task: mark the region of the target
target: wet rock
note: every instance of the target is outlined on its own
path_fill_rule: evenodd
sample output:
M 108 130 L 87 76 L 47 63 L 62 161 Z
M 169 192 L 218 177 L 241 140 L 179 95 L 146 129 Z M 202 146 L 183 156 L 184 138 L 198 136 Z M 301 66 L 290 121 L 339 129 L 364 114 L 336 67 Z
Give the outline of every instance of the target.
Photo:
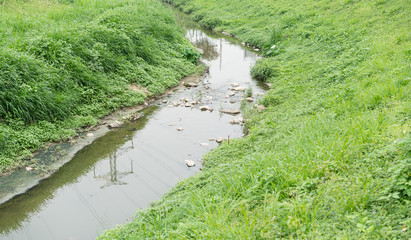
M 189 99 L 187 98 L 181 98 L 181 101 L 184 102 L 189 102 Z
M 232 91 L 228 92 L 226 94 L 231 97 L 232 95 L 233 97 L 236 93 Z
M 247 87 L 241 86 L 239 87 L 231 88 L 231 90 L 236 91 L 244 91 L 248 88 Z
M 247 97 L 246 100 L 248 102 L 253 102 L 255 100 L 251 97 Z
M 214 141 L 218 142 L 217 143 L 221 144 L 224 140 L 224 138 L 220 137 Z
M 195 166 L 195 162 L 191 160 L 185 160 L 186 165 L 189 167 L 194 167 Z
M 181 127 L 180 127 L 176 129 L 178 130 L 176 131 L 183 131 L 185 129 Z
M 192 101 L 191 104 L 192 106 L 198 104 L 198 102 L 194 101 Z
M 231 83 L 231 86 L 234 87 L 239 87 L 241 85 L 237 83 Z
M 244 42 L 242 42 L 241 45 L 245 46 L 247 44 Z
M 93 137 L 95 135 L 92 133 L 87 133 L 87 137 Z
M 198 84 L 196 83 L 191 83 L 185 82 L 182 84 L 186 87 L 198 87 Z
M 123 123 L 120 122 L 120 121 L 116 121 L 107 125 L 109 128 L 117 128 L 121 127 Z
M 215 141 L 217 139 L 213 138 L 209 138 L 209 141 Z
M 232 99 L 229 101 L 229 102 L 233 104 L 236 103 L 236 100 Z
M 211 88 L 208 86 L 203 87 L 207 90 L 209 90 Z
M 236 115 L 234 114 L 239 114 L 240 112 L 240 110 L 238 109 L 234 109 L 236 110 L 220 110 L 221 113 L 231 114 Z
M 166 104 L 167 102 L 168 104 L 168 100 L 164 99 L 163 101 L 162 99 L 162 103 Z
M 31 167 L 26 167 L 25 170 L 28 171 L 32 171 L 34 169 Z
M 241 117 L 237 119 L 231 119 L 229 122 L 229 123 L 234 125 L 235 124 L 240 124 L 244 122 L 244 119 Z
M 187 102 L 185 105 L 185 107 L 192 107 L 191 103 Z
M 209 146 L 209 143 L 200 143 L 201 146 Z
M 258 105 L 257 107 L 257 111 L 260 112 L 264 111 L 266 108 L 264 105 Z
M 181 104 L 177 102 L 173 102 L 172 105 L 176 107 L 180 105 Z
M 202 111 L 206 111 L 210 110 L 210 107 L 208 106 L 201 106 L 200 109 Z

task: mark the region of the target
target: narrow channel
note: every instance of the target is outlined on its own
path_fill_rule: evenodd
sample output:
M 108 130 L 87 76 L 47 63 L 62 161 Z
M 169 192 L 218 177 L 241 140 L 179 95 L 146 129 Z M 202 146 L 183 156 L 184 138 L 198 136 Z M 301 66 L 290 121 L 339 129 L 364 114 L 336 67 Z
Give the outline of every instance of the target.
M 202 155 L 219 145 L 212 139 L 223 138 L 236 138 L 244 136 L 242 124 L 229 124 L 234 119 L 238 119 L 240 115 L 223 114 L 219 110 L 228 110 L 239 109 L 244 98 L 245 91 L 232 91 L 232 84 L 237 83 L 240 87 L 251 88 L 254 98 L 264 91 L 264 87 L 251 79 L 250 68 L 259 56 L 233 40 L 220 34 L 200 30 L 196 24 L 184 19 L 187 37 L 195 46 L 203 51 L 202 61 L 209 67 L 209 73 L 199 82 L 197 87 L 179 87 L 172 93 L 156 101 L 144 110 L 144 117 L 117 130 L 111 131 L 96 140 L 76 154 L 74 158 L 51 176 L 27 192 L 10 200 L 0 206 L 0 239 L 93 239 L 107 229 L 131 220 L 137 209 L 145 208 L 153 201 L 157 200 L 178 182 L 200 171 Z M 196 167 L 186 167 L 185 159 L 194 160 Z M 208 105 L 212 110 L 201 111 L 200 106 Z M 194 102 L 193 106 L 186 105 L 187 99 L 190 104 Z

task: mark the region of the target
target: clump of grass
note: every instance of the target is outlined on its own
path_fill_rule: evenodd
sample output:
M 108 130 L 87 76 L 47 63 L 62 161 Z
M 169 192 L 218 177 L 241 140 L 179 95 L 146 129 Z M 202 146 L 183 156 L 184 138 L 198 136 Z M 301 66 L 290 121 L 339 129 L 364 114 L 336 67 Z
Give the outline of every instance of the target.
M 121 107 L 130 106 L 142 103 L 147 96 L 142 92 L 130 91 L 128 86 L 133 83 L 146 88 L 154 95 L 162 93 L 165 89 L 176 85 L 181 78 L 195 71 L 198 58 L 192 47 L 184 37 L 171 12 L 157 1 L 151 0 L 138 1 L 134 0 L 62 1 L 18 1 L 3 1 L 0 11 L 0 31 L 2 35 L 0 43 L 0 127 L 3 131 L 0 146 L 0 172 L 6 167 L 12 166 L 16 158 L 23 158 L 46 142 L 67 138 L 77 128 L 90 123 L 87 118 L 91 117 L 95 119 Z M 50 130 L 41 127 L 43 122 L 49 122 Z M 31 136 L 30 129 L 36 129 L 37 133 Z M 58 132 L 50 135 L 49 130 Z M 73 121 L 74 117 L 83 120 Z M 19 122 L 18 128 L 14 123 Z
M 253 95 L 253 91 L 251 86 L 250 86 L 246 89 L 245 96 L 246 97 L 252 97 Z
M 282 49 L 257 62 L 252 71 L 253 77 L 272 83 L 272 88 L 259 102 L 267 106 L 266 110 L 259 114 L 252 110 L 247 111 L 247 137 L 220 146 L 205 157 L 205 167 L 201 173 L 180 183 L 161 200 L 148 209 L 139 212 L 133 222 L 102 234 L 101 239 L 121 238 L 187 239 L 407 239 L 410 234 L 411 218 L 410 183 L 410 143 L 411 91 L 409 66 L 411 39 L 409 28 L 410 8 L 405 0 L 385 1 L 292 1 L 278 0 L 240 1 L 168 0 L 195 18 L 201 15 L 201 21 L 217 18 L 221 20 L 212 28 L 230 32 L 242 41 L 263 47 L 265 52 L 277 43 Z M 272 30 L 280 22 L 282 29 Z

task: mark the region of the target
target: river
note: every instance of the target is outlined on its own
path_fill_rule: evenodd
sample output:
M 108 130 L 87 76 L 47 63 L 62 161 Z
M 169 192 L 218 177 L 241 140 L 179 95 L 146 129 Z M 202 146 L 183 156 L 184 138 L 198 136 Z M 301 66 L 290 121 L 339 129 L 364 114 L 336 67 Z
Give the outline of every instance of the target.
M 143 111 L 144 117 L 135 122 L 131 122 L 98 138 L 77 153 L 74 158 L 49 177 L 25 193 L 15 197 L 0 206 L 0 239 L 93 239 L 104 231 L 117 225 L 129 222 L 137 209 L 145 208 L 155 201 L 181 180 L 201 171 L 202 155 L 219 145 L 212 139 L 223 138 L 237 138 L 243 136 L 243 125 L 229 123 L 234 119 L 239 119 L 240 115 L 221 114 L 220 110 L 228 110 L 239 109 L 241 104 L 256 104 L 244 101 L 245 91 L 231 91 L 233 82 L 242 87 L 251 88 L 254 97 L 264 92 L 264 87 L 250 78 L 250 68 L 258 58 L 256 54 L 234 40 L 223 35 L 198 29 L 197 25 L 179 15 L 180 22 L 185 23 L 187 37 L 195 46 L 203 51 L 202 61 L 209 67 L 209 73 L 199 82 L 197 87 L 180 87 L 164 97 L 155 101 Z M 192 160 L 197 164 L 193 167 L 187 167 L 184 160 Z M 209 106 L 213 111 L 199 109 L 205 105 Z M 187 101 L 196 103 L 188 106 Z

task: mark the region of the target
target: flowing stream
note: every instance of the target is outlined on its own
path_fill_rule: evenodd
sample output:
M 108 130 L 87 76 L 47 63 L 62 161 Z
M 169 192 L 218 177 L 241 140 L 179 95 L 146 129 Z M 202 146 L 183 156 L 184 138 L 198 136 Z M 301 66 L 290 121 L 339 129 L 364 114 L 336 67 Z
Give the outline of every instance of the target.
M 144 117 L 135 122 L 130 122 L 119 129 L 108 132 L 78 152 L 73 159 L 49 177 L 25 193 L 15 197 L 0 206 L 0 239 L 93 239 L 105 230 L 120 224 L 129 222 L 137 209 L 148 207 L 151 202 L 157 200 L 177 183 L 201 170 L 203 155 L 219 144 L 209 138 L 236 138 L 244 136 L 242 124 L 229 124 L 230 120 L 237 119 L 241 116 L 222 113 L 218 110 L 228 110 L 239 109 L 246 91 L 233 91 L 231 84 L 236 82 L 242 87 L 251 88 L 254 98 L 265 91 L 263 86 L 250 78 L 250 68 L 258 58 L 256 54 L 235 41 L 217 33 L 203 31 L 187 19 L 181 20 L 186 26 L 186 35 L 195 46 L 204 51 L 202 61 L 209 66 L 209 73 L 199 82 L 197 87 L 181 87 L 162 98 L 157 100 L 144 110 Z M 196 167 L 187 167 L 185 161 L 189 159 L 196 163 Z M 201 111 L 200 106 L 208 105 L 213 111 Z M 186 106 L 186 100 L 197 103 L 192 106 Z

